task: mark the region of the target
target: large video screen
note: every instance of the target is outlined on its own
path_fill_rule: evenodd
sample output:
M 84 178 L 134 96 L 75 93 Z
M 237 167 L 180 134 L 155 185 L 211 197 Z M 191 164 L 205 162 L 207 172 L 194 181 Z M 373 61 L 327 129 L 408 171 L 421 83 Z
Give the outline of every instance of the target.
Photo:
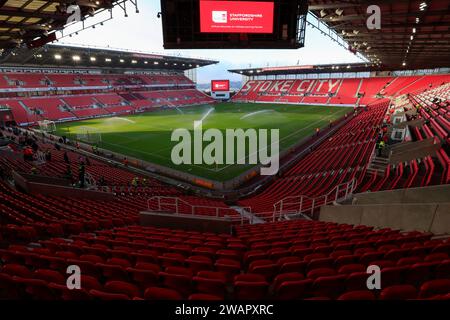
M 200 0 L 200 32 L 205 33 L 273 33 L 274 15 L 274 2 L 236 1 L 220 1 Z
M 223 91 L 225 92 L 230 91 L 230 81 L 228 80 L 212 80 L 211 83 L 211 91 L 215 92 L 219 92 Z
M 165 49 L 248 49 L 295 49 L 303 47 L 306 27 L 306 16 L 308 12 L 308 0 L 161 0 L 161 15 Z

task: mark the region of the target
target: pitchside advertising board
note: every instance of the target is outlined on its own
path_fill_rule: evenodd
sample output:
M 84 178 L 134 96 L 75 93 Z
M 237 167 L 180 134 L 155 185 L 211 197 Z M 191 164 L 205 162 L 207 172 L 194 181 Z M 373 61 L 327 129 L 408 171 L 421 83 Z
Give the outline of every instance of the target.
M 266 33 L 270 34 L 273 32 L 274 16 L 274 2 L 220 1 L 200 0 L 200 31 L 204 33 Z

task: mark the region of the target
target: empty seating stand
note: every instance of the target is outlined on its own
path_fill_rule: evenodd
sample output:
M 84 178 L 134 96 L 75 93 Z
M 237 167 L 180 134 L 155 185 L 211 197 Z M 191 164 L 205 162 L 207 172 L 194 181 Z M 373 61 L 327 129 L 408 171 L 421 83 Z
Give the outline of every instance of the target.
M 7 182 L 0 182 L 0 241 L 3 245 L 0 250 L 0 299 L 71 300 L 164 300 L 310 299 L 361 300 L 424 299 L 448 299 L 450 292 L 450 241 L 444 238 L 437 239 L 431 234 L 420 232 L 402 232 L 388 228 L 376 230 L 370 227 L 306 220 L 297 220 L 237 226 L 232 234 L 190 231 L 173 228 L 144 227 L 139 225 L 139 212 L 147 209 L 149 197 L 158 196 L 176 197 L 185 203 L 205 207 L 223 208 L 228 215 L 240 215 L 222 201 L 187 194 L 181 189 L 148 177 L 147 184 L 132 188 L 127 186 L 136 174 L 106 162 L 89 158 L 90 163 L 85 170 L 95 178 L 105 177 L 107 189 L 114 193 L 114 199 L 109 201 L 76 198 L 71 196 L 47 196 L 26 194 L 14 188 Z M 264 218 L 267 212 L 272 213 L 275 203 L 289 196 L 307 195 L 311 198 L 328 193 L 341 183 L 356 180 L 359 188 L 369 190 L 392 189 L 449 182 L 448 131 L 448 110 L 443 101 L 433 102 L 435 97 L 446 98 L 448 90 L 437 84 L 444 78 L 432 78 L 431 87 L 424 91 L 426 77 L 351 79 L 303 83 L 299 80 L 282 83 L 248 82 L 237 96 L 237 101 L 263 101 L 335 104 L 368 104 L 367 108 L 358 109 L 336 132 L 295 163 L 260 193 L 239 201 L 239 205 L 251 207 L 253 213 Z M 20 123 L 36 122 L 42 119 L 82 118 L 161 106 L 176 107 L 208 102 L 210 98 L 190 87 L 193 83 L 182 75 L 127 76 L 121 75 L 59 75 L 47 74 L 48 86 L 75 87 L 102 86 L 129 86 L 127 93 L 83 93 L 61 96 L 2 99 L 0 103 L 10 107 Z M 375 145 L 376 137 L 389 105 L 378 94 L 389 96 L 398 94 L 404 85 L 418 91 L 409 98 L 416 104 L 427 105 L 417 113 L 429 122 L 413 131 L 414 140 L 438 137 L 443 145 L 437 154 L 387 168 L 384 175 L 366 174 Z M 76 173 L 80 154 L 68 151 L 69 165 L 63 159 L 63 152 L 42 141 L 38 141 L 39 149 L 51 151 L 52 161 L 40 166 L 40 175 L 62 177 L 68 166 Z M 6 152 L 0 160 L 3 169 L 30 172 L 33 165 L 20 157 L 20 150 Z M 68 290 L 65 284 L 69 264 L 82 267 L 82 290 Z M 382 290 L 368 290 L 366 285 L 368 265 L 377 265 L 381 268 Z M 21 77 L 16 80 L 15 87 L 41 84 L 41 76 Z M 170 90 L 150 90 L 151 85 L 174 85 Z M 12 85 L 3 75 L 0 79 L 0 87 Z M 267 95 L 258 91 L 263 86 L 267 86 Z M 215 215 L 208 208 L 200 214 Z M 188 204 L 179 211 L 189 213 Z M 303 95 L 309 88 L 314 94 Z M 306 200 L 306 206 L 312 206 L 312 201 Z
M 235 299 L 277 299 L 282 300 L 322 298 L 346 300 L 357 299 L 432 299 L 449 294 L 450 242 L 442 240 L 430 240 L 431 235 L 418 232 L 404 233 L 388 229 L 376 230 L 368 227 L 309 221 L 292 221 L 237 228 L 236 236 L 130 225 L 60 238 L 38 240 L 38 246 L 12 245 L 0 251 L 0 286 L 8 292 L 7 298 L 14 295 L 20 298 L 77 300 L 82 299 L 122 300 L 135 299 L 184 299 L 207 298 L 212 300 Z M 71 263 L 83 267 L 81 291 L 68 292 L 64 287 L 65 270 Z M 368 291 L 365 283 L 367 278 L 366 267 L 372 264 L 381 265 L 383 290 Z
M 37 124 L 38 121 L 45 120 L 62 121 L 82 119 L 95 117 L 130 113 L 156 107 L 166 106 L 173 107 L 210 103 L 214 101 L 212 98 L 196 90 L 193 82 L 183 75 L 178 74 L 138 75 L 105 75 L 73 74 L 31 73 L 0 73 L 0 94 L 4 89 L 9 95 L 20 94 L 29 91 L 31 97 L 23 98 L 19 97 L 5 98 L 0 99 L 0 105 L 11 109 L 16 123 L 20 125 Z M 148 93 L 150 98 L 159 102 L 157 103 L 152 101 L 145 96 L 139 98 L 134 97 L 128 93 L 120 95 L 122 90 L 139 90 L 134 96 L 140 96 L 140 90 L 145 95 Z M 43 92 L 55 90 L 56 87 L 65 92 L 65 96 L 43 96 Z M 123 97 L 128 95 L 130 101 Z

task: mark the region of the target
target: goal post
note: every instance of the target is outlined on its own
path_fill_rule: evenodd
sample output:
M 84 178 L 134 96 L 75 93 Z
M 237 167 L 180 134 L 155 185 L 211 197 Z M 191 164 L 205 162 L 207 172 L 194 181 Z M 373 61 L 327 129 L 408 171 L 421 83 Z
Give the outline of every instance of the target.
M 76 136 L 77 140 L 85 142 L 91 144 L 97 144 L 102 142 L 102 137 L 101 132 L 94 128 L 90 127 L 79 127 L 76 132 Z
M 56 132 L 56 125 L 54 121 L 48 120 L 38 121 L 39 129 L 41 131 L 47 133 L 52 133 Z

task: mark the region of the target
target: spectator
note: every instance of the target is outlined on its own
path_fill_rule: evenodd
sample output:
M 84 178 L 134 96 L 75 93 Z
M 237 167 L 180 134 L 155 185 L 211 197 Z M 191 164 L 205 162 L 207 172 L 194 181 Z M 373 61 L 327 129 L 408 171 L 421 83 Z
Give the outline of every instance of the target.
M 71 181 L 72 181 L 73 178 L 72 173 L 71 167 L 72 166 L 68 165 L 66 167 L 65 177 Z
M 47 150 L 45 154 L 45 158 L 47 162 L 51 162 L 52 156 L 51 151 L 49 150 Z
M 79 174 L 78 172 L 79 184 L 80 188 L 84 188 L 85 186 L 85 165 L 82 161 L 79 167 Z
M 320 130 L 321 129 L 317 127 L 316 130 L 316 136 L 319 136 Z
M 101 176 L 98 182 L 99 186 L 106 186 L 106 181 L 104 177 L 105 176 Z
M 34 141 L 32 141 L 31 144 L 31 146 L 34 152 L 36 152 L 40 149 L 39 148 L 38 144 Z
M 57 151 L 60 151 L 61 149 L 59 144 L 57 143 L 55 143 L 54 146 Z
M 31 170 L 31 174 L 33 175 L 37 175 L 38 173 L 38 169 L 36 167 L 32 167 Z
M 380 146 L 381 141 L 379 139 L 376 144 L 376 155 L 379 156 L 381 155 L 381 144 Z
M 63 155 L 64 160 L 66 163 L 70 163 L 68 155 L 66 151 L 65 151 Z
M 379 144 L 380 151 L 380 155 L 384 154 L 383 153 L 383 151 L 385 147 L 385 143 L 382 139 Z
M 138 188 L 139 183 L 139 179 L 140 178 L 136 177 L 132 179 L 131 185 L 136 188 L 137 186 Z
M 124 166 L 128 166 L 129 161 L 127 161 L 129 160 L 125 157 L 122 162 Z

